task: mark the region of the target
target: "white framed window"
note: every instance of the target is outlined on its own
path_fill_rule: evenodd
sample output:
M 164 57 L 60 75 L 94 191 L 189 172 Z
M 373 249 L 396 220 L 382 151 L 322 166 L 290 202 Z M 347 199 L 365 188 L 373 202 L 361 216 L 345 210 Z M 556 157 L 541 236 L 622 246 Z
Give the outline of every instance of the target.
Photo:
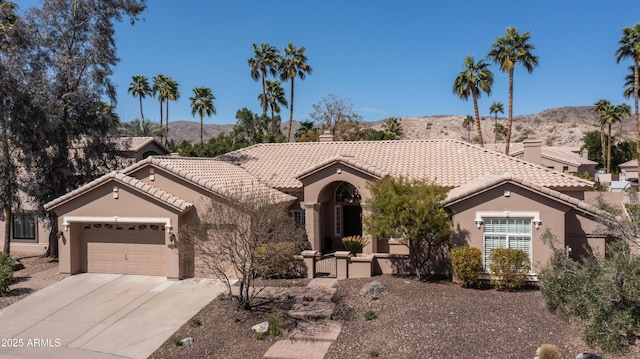
M 490 262 L 489 258 L 492 250 L 502 248 L 519 249 L 524 251 L 528 256 L 531 263 L 532 261 L 532 233 L 534 225 L 537 229 L 541 223 L 538 212 L 487 212 L 485 213 L 477 213 L 476 218 L 476 223 L 481 223 L 483 227 L 483 262 L 485 270 L 488 270 Z
M 36 217 L 34 213 L 17 213 L 13 215 L 12 227 L 13 231 L 13 239 L 20 240 L 36 240 Z
M 306 220 L 305 211 L 300 209 L 295 209 L 290 211 L 291 215 L 294 219 L 296 227 L 300 228 L 304 228 L 305 226 Z
M 341 236 L 342 234 L 342 206 L 340 205 L 335 205 L 334 207 L 334 211 L 335 235 L 337 236 Z

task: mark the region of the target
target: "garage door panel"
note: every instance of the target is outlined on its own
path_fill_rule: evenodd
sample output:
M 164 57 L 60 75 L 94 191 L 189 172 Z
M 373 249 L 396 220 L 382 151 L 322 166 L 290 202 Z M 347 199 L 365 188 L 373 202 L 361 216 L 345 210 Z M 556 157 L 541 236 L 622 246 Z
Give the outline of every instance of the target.
M 83 249 L 83 265 L 82 270 L 88 272 L 103 273 L 151 275 L 166 276 L 166 263 L 167 249 L 164 242 L 164 232 L 162 226 L 140 225 L 120 225 L 116 226 L 97 224 L 92 224 L 84 227 L 81 237 Z

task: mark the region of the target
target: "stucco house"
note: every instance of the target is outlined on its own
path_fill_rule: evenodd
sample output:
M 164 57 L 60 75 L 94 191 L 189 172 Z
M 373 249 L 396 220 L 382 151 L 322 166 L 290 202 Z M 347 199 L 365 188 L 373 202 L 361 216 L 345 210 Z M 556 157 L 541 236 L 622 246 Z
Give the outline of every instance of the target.
M 638 159 L 634 159 L 627 162 L 623 163 L 619 165 L 620 171 L 620 180 L 638 179 Z
M 540 153 L 540 141 L 533 141 L 524 148 L 526 161 L 456 140 L 428 140 L 340 142 L 328 141 L 323 142 L 259 144 L 213 158 L 186 158 L 175 156 L 155 156 L 146 158 L 120 171 L 110 173 L 47 204 L 59 217 L 60 271 L 64 273 L 95 272 L 161 275 L 171 278 L 185 278 L 193 275 L 194 256 L 179 252 L 180 229 L 189 219 L 201 214 L 209 200 L 234 201 L 249 192 L 265 194 L 279 201 L 291 203 L 291 216 L 305 228 L 313 250 L 323 253 L 341 249 L 341 237 L 358 234 L 366 235 L 361 220 L 368 215 L 367 201 L 370 196 L 367 183 L 386 176 L 400 176 L 429 179 L 449 190 L 446 205 L 454 211 L 455 244 L 481 248 L 486 258 L 492 249 L 501 247 L 520 248 L 528 253 L 536 271 L 548 258 L 551 251 L 540 239 L 547 229 L 557 237 L 557 245 L 570 247 L 576 258 L 588 248 L 596 252 L 604 251 L 605 238 L 596 234 L 598 210 L 583 200 L 594 183 L 532 163 Z M 393 261 L 407 254 L 407 248 L 393 239 L 373 238 L 363 253 L 372 260 L 372 273 L 388 273 L 396 270 Z
M 36 206 L 23 191 L 19 191 L 20 206 L 18 210 L 13 212 L 10 238 L 12 251 L 39 254 L 44 253 L 49 243 L 49 231 L 45 223 L 37 217 L 36 210 Z M 153 137 L 125 137 L 117 139 L 117 144 L 120 149 L 118 154 L 119 168 L 123 168 L 139 161 L 151 155 L 165 155 L 169 154 L 169 150 Z M 0 211 L 0 238 L 4 238 L 5 230 L 3 214 Z

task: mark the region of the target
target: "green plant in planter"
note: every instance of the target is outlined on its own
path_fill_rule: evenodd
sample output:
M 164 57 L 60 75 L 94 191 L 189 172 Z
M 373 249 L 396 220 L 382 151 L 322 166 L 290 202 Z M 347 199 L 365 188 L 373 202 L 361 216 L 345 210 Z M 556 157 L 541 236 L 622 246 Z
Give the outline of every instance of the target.
M 342 240 L 343 245 L 347 251 L 349 251 L 352 256 L 356 256 L 368 243 L 368 240 L 359 235 L 354 235 L 356 236 L 351 236 L 343 237 Z

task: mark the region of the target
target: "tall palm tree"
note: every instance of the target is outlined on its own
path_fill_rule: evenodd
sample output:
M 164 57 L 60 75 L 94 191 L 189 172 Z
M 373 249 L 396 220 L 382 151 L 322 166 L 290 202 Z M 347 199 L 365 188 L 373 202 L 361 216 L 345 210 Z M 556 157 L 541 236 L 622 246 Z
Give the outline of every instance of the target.
M 494 141 L 497 145 L 498 128 L 497 124 L 497 117 L 498 113 L 500 113 L 504 114 L 504 107 L 502 103 L 500 102 L 493 102 L 491 105 L 489 110 L 490 114 L 494 114 L 495 115 L 494 120 L 494 131 L 495 137 Z
M 179 90 L 179 86 L 178 82 L 169 77 L 168 79 L 168 83 L 165 101 L 165 146 L 168 142 L 169 124 L 169 101 L 176 101 L 180 96 Z
M 213 106 L 213 101 L 215 98 L 211 89 L 204 87 L 195 87 L 193 90 L 194 95 L 188 99 L 191 101 L 192 117 L 199 113 L 200 119 L 200 143 L 203 144 L 203 118 L 205 114 L 209 117 L 213 114 L 216 114 L 216 109 L 214 105 Z
M 152 92 L 153 96 L 157 96 L 160 106 L 160 128 L 163 129 L 163 105 L 169 91 L 169 77 L 163 74 L 159 74 L 153 78 L 153 83 Z M 163 133 L 160 133 L 160 142 L 163 143 Z
M 489 64 L 484 62 L 484 60 L 475 61 L 473 56 L 466 56 L 464 60 L 464 70 L 458 74 L 454 81 L 453 88 L 453 92 L 462 99 L 466 100 L 470 97 L 472 97 L 479 141 L 480 145 L 484 147 L 479 113 L 477 100 L 483 91 L 489 96 L 493 82 L 493 74 L 489 69 Z
M 600 132 L 601 146 L 601 150 L 602 160 L 604 161 L 606 157 L 606 148 L 605 131 L 606 119 L 609 112 L 613 110 L 613 106 L 609 100 L 603 99 L 599 99 L 594 105 L 594 113 L 599 116 Z
M 640 158 L 640 129 L 639 102 L 640 70 L 639 66 L 640 60 L 640 22 L 631 27 L 626 27 L 622 29 L 623 35 L 618 43 L 620 46 L 616 51 L 616 60 L 618 64 L 622 59 L 631 58 L 633 61 L 633 72 L 634 74 L 633 89 L 635 113 L 634 112 L 635 137 L 637 153 L 638 158 Z
M 273 46 L 267 43 L 261 43 L 259 46 L 255 44 L 252 44 L 255 56 L 248 59 L 248 64 L 251 69 L 251 77 L 256 81 L 261 80 L 262 84 L 262 89 L 263 99 L 262 103 L 263 115 L 266 115 L 268 108 L 266 97 L 266 78 L 268 71 L 272 76 L 276 76 L 279 63 L 279 57 L 278 50 Z
M 141 114 L 141 119 L 145 118 L 143 114 L 142 100 L 148 95 L 152 95 L 153 93 L 152 89 L 149 85 L 147 77 L 143 75 L 132 75 L 132 81 L 129 86 L 128 91 L 133 97 L 139 97 L 140 110 Z
M 303 46 L 297 49 L 293 43 L 290 43 L 284 48 L 285 56 L 281 59 L 279 68 L 281 80 L 286 81 L 291 80 L 290 103 L 290 114 L 287 138 L 287 141 L 290 141 L 293 118 L 294 98 L 294 81 L 297 76 L 302 80 L 304 80 L 307 74 L 312 74 L 312 69 L 307 62 L 307 57 L 305 54 L 306 48 Z
M 631 116 L 631 108 L 627 103 L 623 103 L 617 106 L 616 105 L 616 110 L 620 115 L 620 127 L 619 131 L 618 136 L 622 136 L 623 132 L 623 128 L 624 120 L 626 117 Z
M 607 100 L 602 99 L 595 103 L 595 112 L 600 116 L 601 129 L 604 130 L 605 124 L 608 128 L 608 134 L 606 144 L 606 161 L 607 173 L 610 173 L 611 165 L 611 128 L 613 124 L 619 121 L 623 110 L 624 112 L 624 107 L 614 106 Z M 604 150 L 605 146 L 604 139 L 604 131 L 602 131 L 601 136 L 603 151 L 603 159 L 604 157 Z
M 468 134 L 468 135 L 467 139 L 469 143 L 471 143 L 471 139 L 470 135 L 473 124 L 475 122 L 474 118 L 470 115 L 468 115 L 464 118 L 463 123 L 463 127 L 467 130 Z
M 279 81 L 266 80 L 266 99 L 268 105 L 271 110 L 271 117 L 274 119 L 275 113 L 281 113 L 280 105 L 288 108 L 288 104 L 283 87 Z M 263 104 L 263 94 L 258 95 L 258 100 Z
M 530 53 L 536 48 L 529 43 L 530 36 L 530 32 L 520 33 L 515 27 L 507 27 L 505 36 L 498 37 L 492 47 L 487 57 L 500 66 L 501 71 L 509 73 L 509 94 L 508 111 L 507 134 L 505 140 L 505 153 L 508 154 L 509 150 L 512 130 L 513 114 L 513 78 L 515 66 L 519 62 L 530 74 L 534 67 L 538 65 L 538 57 Z
M 122 124 L 122 126 L 125 135 L 133 137 L 145 137 L 158 136 L 162 134 L 162 129 L 159 124 L 143 119 L 137 119 L 131 122 L 126 122 Z

